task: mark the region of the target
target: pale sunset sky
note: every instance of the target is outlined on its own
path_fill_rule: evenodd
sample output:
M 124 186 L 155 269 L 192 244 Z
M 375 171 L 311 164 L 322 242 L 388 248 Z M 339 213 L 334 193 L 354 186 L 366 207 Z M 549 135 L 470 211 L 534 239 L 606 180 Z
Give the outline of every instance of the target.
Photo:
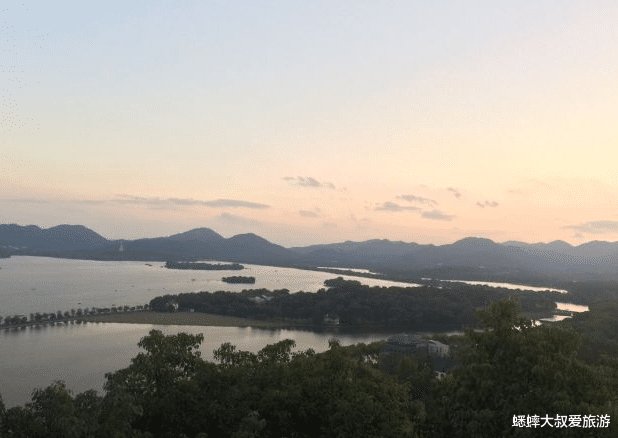
M 591 240 L 618 241 L 618 1 L 603 1 L 238 1 L 84 0 L 27 1 L 3 0 L 0 4 L 0 223 L 34 224 L 46 227 L 64 223 L 83 224 L 112 239 L 168 235 L 196 227 L 209 227 L 226 236 L 249 231 L 286 246 L 377 238 L 442 244 L 468 236 L 532 242 L 560 239 L 576 244 Z

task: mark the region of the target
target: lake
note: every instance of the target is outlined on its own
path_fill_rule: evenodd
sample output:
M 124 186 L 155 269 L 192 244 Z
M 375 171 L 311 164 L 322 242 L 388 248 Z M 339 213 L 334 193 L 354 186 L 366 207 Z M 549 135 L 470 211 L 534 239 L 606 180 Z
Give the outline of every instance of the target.
M 571 303 L 559 302 L 555 302 L 557 310 L 568 311 L 574 313 L 578 313 L 585 312 L 589 311 L 589 307 L 585 305 L 579 305 Z M 551 317 L 547 318 L 542 318 L 538 321 L 550 322 L 554 322 L 561 321 L 572 317 L 568 315 L 556 314 Z
M 152 329 L 158 329 L 167 334 L 182 332 L 204 334 L 204 340 L 201 347 L 202 357 L 211 360 L 213 351 L 225 342 L 230 342 L 240 349 L 255 352 L 267 345 L 286 339 L 295 339 L 298 349 L 314 348 L 317 352 L 327 350 L 329 339 L 336 337 L 344 345 L 373 342 L 387 338 L 389 333 L 363 334 L 344 334 L 333 332 L 320 332 L 280 329 L 273 330 L 235 327 L 161 326 L 138 324 L 85 323 L 49 326 L 27 327 L 22 329 L 0 330 L 0 392 L 7 406 L 22 404 L 29 400 L 32 389 L 47 386 L 54 380 L 64 380 L 70 389 L 79 392 L 89 389 L 102 390 L 105 373 L 126 367 L 139 350 L 137 346 L 138 341 Z
M 109 307 L 113 305 L 143 305 L 156 296 L 186 292 L 226 290 L 231 291 L 241 291 L 245 289 L 288 289 L 292 292 L 302 291 L 314 292 L 324 287 L 323 281 L 339 275 L 325 272 L 289 268 L 244 264 L 246 269 L 239 271 L 176 270 L 165 268 L 163 263 L 153 262 L 115 261 L 95 261 L 23 256 L 16 256 L 6 259 L 0 259 L 0 316 L 46 312 L 64 311 L 80 307 Z M 341 275 L 345 279 L 356 280 L 370 286 L 394 286 L 413 287 L 419 285 L 376 279 Z M 220 278 L 231 275 L 255 276 L 255 285 L 223 283 Z
M 325 350 L 331 337 L 336 336 L 344 345 L 385 339 L 390 333 L 357 334 L 295 330 L 228 327 L 163 326 L 131 324 L 89 323 L 50 326 L 28 327 L 22 329 L 0 330 L 0 393 L 8 406 L 24 403 L 33 388 L 46 386 L 58 379 L 66 381 L 69 388 L 76 391 L 102 388 L 105 373 L 126 367 L 138 351 L 137 341 L 155 327 L 168 334 L 183 331 L 191 333 L 204 333 L 205 339 L 202 346 L 203 358 L 212 359 L 212 351 L 225 342 L 230 342 L 245 350 L 256 352 L 267 344 L 288 338 L 296 340 L 298 349 L 314 348 L 317 352 Z M 224 275 L 237 275 L 238 271 L 171 270 L 163 267 L 163 263 L 122 261 L 92 261 L 20 256 L 0 260 L 0 316 L 46 312 L 83 307 L 108 307 L 112 305 L 136 305 L 148 303 L 155 296 L 185 292 L 226 290 L 239 291 L 249 288 L 286 289 L 293 291 L 316 291 L 323 287 L 324 279 L 335 278 L 335 274 L 316 271 L 245 264 L 241 275 L 256 276 L 255 285 L 229 284 L 220 281 Z M 415 284 L 341 275 L 347 279 L 356 280 L 371 286 L 392 286 L 409 287 Z M 473 282 L 464 283 L 532 290 L 545 290 L 549 289 L 507 283 Z M 558 308 L 571 311 L 586 311 L 585 306 L 578 306 L 568 303 L 558 303 Z
M 560 310 L 568 311 L 576 313 L 585 312 L 589 311 L 589 307 L 586 305 L 581 305 L 570 303 L 560 302 L 556 302 L 557 309 Z

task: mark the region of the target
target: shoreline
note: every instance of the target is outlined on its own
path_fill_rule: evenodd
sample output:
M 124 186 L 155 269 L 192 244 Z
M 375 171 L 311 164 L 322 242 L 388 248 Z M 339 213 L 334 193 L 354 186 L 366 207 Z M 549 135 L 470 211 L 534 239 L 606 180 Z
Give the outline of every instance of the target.
M 151 325 L 163 325 L 202 327 L 234 327 L 278 330 L 282 329 L 308 331 L 319 333 L 346 334 L 356 334 L 381 333 L 385 334 L 402 333 L 420 333 L 433 336 L 445 334 L 449 336 L 455 335 L 460 336 L 464 334 L 464 328 L 450 327 L 413 328 L 409 327 L 397 327 L 378 325 L 354 325 L 316 324 L 309 321 L 297 320 L 261 320 L 197 312 L 182 312 L 168 313 L 149 311 L 114 313 L 84 316 L 57 321 L 33 322 L 7 326 L 0 326 L 0 330 L 16 330 L 32 327 L 76 325 L 92 323 Z
M 313 325 L 299 321 L 268 321 L 214 314 L 195 312 L 181 312 L 167 313 L 147 311 L 134 312 L 93 315 L 79 318 L 80 321 L 85 322 L 123 323 L 132 324 L 175 325 L 200 326 L 237 327 L 274 328 L 299 327 L 310 327 Z
M 48 326 L 90 323 L 99 323 L 149 325 L 165 325 L 215 327 L 249 327 L 263 329 L 295 329 L 319 332 L 348 333 L 386 333 L 403 332 L 440 333 L 463 333 L 464 328 L 447 326 L 443 327 L 398 327 L 379 325 L 316 324 L 307 320 L 262 320 L 197 312 L 175 312 L 171 313 L 146 310 L 145 311 L 123 312 L 92 315 L 77 317 L 55 321 L 33 322 L 29 321 L 25 323 L 7 326 L 1 326 L 0 329 L 10 330 L 36 326 Z
M 378 332 L 390 333 L 397 332 L 448 333 L 463 333 L 466 328 L 449 326 L 419 327 L 395 326 L 376 324 L 349 325 L 345 324 L 317 324 L 308 320 L 278 319 L 263 320 L 198 312 L 159 312 L 148 310 L 132 311 L 81 316 L 77 316 L 55 321 L 28 321 L 24 323 L 0 326 L 0 330 L 6 330 L 17 329 L 35 326 L 47 326 L 89 323 L 109 323 L 145 325 L 165 325 L 215 327 L 249 327 L 265 329 L 297 329 L 321 332 L 369 333 Z M 540 320 L 553 317 L 563 312 L 559 312 L 548 315 L 533 313 L 525 314 L 526 318 L 533 320 Z M 566 312 L 571 316 L 571 312 Z
M 79 322 L 93 322 L 161 325 L 235 327 L 249 327 L 267 329 L 296 329 L 320 332 L 347 333 L 383 333 L 408 332 L 431 333 L 454 333 L 463 334 L 464 328 L 447 326 L 441 327 L 399 327 L 379 325 L 316 324 L 310 321 L 302 320 L 263 320 L 196 312 L 179 312 L 167 313 L 151 311 L 135 312 L 95 315 L 80 318 Z

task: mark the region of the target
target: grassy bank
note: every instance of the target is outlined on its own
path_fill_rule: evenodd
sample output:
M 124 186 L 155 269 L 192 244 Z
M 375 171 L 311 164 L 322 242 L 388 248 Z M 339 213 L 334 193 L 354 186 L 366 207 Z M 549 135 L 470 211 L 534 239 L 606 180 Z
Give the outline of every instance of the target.
M 115 313 L 97 315 L 93 315 L 80 318 L 81 321 L 95 322 L 124 323 L 166 325 L 218 326 L 225 327 L 249 327 L 272 328 L 298 326 L 306 326 L 302 322 L 280 321 L 266 321 L 236 317 L 194 312 L 196 313 L 184 312 L 166 313 L 160 312 L 145 311 L 141 312 Z
M 134 312 L 93 315 L 79 318 L 80 321 L 94 322 L 167 325 L 208 326 L 231 327 L 242 327 L 292 329 L 301 329 L 321 332 L 356 333 L 380 333 L 407 332 L 411 331 L 433 333 L 459 333 L 459 328 L 449 326 L 441 327 L 429 327 L 413 330 L 409 327 L 403 326 L 395 326 L 387 324 L 358 324 L 326 325 L 313 323 L 309 320 L 291 319 L 277 319 L 261 320 L 213 314 L 196 312 L 168 312 L 143 311 Z

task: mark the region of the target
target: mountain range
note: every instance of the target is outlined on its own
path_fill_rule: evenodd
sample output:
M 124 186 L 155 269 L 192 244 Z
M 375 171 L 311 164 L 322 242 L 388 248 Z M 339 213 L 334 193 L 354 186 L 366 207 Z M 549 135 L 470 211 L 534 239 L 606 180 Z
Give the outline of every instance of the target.
M 0 256 L 19 255 L 32 255 L 101 260 L 132 260 L 155 261 L 209 259 L 270 265 L 300 267 L 346 267 L 363 268 L 400 278 L 417 278 L 421 276 L 443 278 L 520 280 L 525 279 L 556 278 L 572 280 L 598 278 L 618 278 L 618 242 L 594 241 L 575 246 L 563 241 L 531 244 L 517 241 L 498 243 L 489 239 L 474 237 L 465 238 L 451 244 L 439 245 L 411 243 L 381 239 L 286 248 L 268 241 L 253 233 L 241 234 L 226 238 L 208 228 L 199 228 L 164 237 L 129 240 L 111 240 L 82 225 L 60 225 L 46 229 L 33 225 L 0 224 Z

